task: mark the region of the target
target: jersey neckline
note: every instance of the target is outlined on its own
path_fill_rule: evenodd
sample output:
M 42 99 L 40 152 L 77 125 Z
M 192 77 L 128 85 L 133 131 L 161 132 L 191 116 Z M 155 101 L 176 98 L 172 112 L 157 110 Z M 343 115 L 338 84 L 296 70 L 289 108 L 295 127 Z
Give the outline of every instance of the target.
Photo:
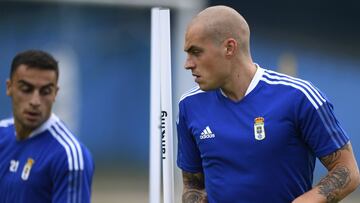
M 53 123 L 54 125 L 54 122 L 58 122 L 60 120 L 53 112 L 50 117 L 49 117 L 47 121 L 46 121 L 40 126 L 32 131 L 26 139 L 21 141 L 25 141 L 33 138 L 50 128 Z M 16 133 L 15 124 L 14 126 L 14 134 L 16 138 Z
M 237 101 L 234 101 L 228 98 L 223 91 L 220 88 L 216 91 L 219 93 L 220 97 L 224 98 L 226 100 L 230 101 L 235 104 L 240 103 L 248 97 L 249 97 L 249 93 L 251 95 L 254 90 L 258 85 L 263 75 L 265 70 L 262 68 L 256 63 L 254 63 L 257 69 L 254 76 L 253 77 L 248 87 L 244 96 L 241 100 Z

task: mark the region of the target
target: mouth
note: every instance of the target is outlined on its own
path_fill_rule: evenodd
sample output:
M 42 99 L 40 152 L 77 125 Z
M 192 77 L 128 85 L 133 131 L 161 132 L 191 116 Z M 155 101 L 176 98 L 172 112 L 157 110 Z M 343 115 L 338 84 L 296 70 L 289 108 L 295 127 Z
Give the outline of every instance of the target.
M 200 76 L 201 75 L 193 74 L 192 75 L 194 78 L 195 82 L 197 82 L 199 80 Z
M 25 114 L 26 119 L 30 121 L 34 121 L 38 120 L 41 116 L 41 113 L 37 111 L 26 111 L 24 112 Z

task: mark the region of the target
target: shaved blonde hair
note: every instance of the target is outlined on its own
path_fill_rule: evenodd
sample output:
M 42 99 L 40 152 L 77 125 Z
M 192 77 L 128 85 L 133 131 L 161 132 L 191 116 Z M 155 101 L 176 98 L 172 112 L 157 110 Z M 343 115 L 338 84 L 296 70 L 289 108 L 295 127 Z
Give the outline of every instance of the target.
M 209 7 L 202 11 L 193 19 L 189 25 L 189 27 L 196 25 L 201 25 L 203 28 L 204 34 L 215 43 L 219 45 L 225 40 L 229 38 L 232 38 L 236 40 L 239 46 L 240 50 L 246 53 L 250 52 L 249 46 L 250 34 L 249 26 L 241 14 L 240 14 L 235 10 L 229 7 L 225 6 L 212 6 L 214 7 Z

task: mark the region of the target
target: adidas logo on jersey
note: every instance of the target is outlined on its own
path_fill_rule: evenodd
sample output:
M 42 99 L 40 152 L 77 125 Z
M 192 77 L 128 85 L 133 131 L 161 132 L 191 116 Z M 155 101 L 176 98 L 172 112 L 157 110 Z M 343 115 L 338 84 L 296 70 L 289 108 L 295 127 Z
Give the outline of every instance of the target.
M 200 136 L 200 139 L 205 139 L 214 138 L 215 136 L 215 134 L 213 134 L 208 125 L 203 131 Z

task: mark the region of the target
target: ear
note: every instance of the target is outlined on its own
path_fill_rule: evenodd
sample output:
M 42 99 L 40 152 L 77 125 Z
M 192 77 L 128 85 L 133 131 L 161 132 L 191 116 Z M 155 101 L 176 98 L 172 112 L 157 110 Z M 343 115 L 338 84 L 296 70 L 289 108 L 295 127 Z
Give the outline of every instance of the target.
M 11 90 L 12 86 L 12 83 L 10 79 L 7 79 L 6 82 L 6 94 L 7 96 L 11 96 L 12 92 Z
M 229 38 L 224 41 L 225 50 L 225 54 L 227 57 L 231 57 L 235 55 L 237 48 L 237 42 L 236 40 L 232 38 Z
M 56 101 L 56 98 L 59 90 L 59 86 L 56 86 L 55 93 L 54 101 Z

